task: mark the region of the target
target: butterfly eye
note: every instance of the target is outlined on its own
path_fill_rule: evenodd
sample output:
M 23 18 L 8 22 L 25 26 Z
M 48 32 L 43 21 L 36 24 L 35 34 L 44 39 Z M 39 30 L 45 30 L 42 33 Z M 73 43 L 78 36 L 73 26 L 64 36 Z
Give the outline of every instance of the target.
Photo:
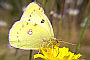
M 42 23 L 46 22 L 42 19 L 41 23 Z

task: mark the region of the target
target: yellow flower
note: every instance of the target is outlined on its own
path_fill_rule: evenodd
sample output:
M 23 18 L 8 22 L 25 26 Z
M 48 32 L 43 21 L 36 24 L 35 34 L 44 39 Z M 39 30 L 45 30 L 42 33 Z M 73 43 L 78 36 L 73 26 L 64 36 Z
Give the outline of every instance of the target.
M 77 55 L 69 51 L 69 48 L 63 47 L 64 48 L 60 48 L 56 46 L 52 49 L 53 48 L 44 48 L 42 47 L 40 48 L 42 52 L 42 54 L 36 54 L 34 55 L 34 59 L 39 57 L 44 59 L 47 60 L 79 60 L 79 57 L 83 56 L 81 54 L 77 54 Z

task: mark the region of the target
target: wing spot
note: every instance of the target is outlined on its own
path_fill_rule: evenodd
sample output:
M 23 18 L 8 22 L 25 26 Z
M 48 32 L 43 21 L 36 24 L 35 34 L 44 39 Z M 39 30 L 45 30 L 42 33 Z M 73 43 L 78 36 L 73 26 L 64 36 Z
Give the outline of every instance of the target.
M 20 30 L 21 32 L 21 29 Z
M 28 21 L 27 24 L 25 25 L 28 25 Z
M 40 8 L 39 9 L 40 11 Z
M 31 19 L 27 20 L 30 21 L 30 20 Z
M 21 26 L 24 27 L 24 25 Z
M 33 13 L 34 12 L 30 13 L 33 14 Z
M 34 11 L 35 13 L 35 10 Z
M 17 34 L 19 34 L 18 31 Z
M 18 36 L 17 37 L 18 39 Z
M 27 33 L 30 35 L 32 35 L 32 29 L 29 29 L 29 31 Z
M 33 25 L 35 26 L 39 25 L 37 24 Z
M 45 21 L 46 20 L 42 19 L 41 23 L 44 23 Z
M 31 15 L 30 16 L 31 18 Z

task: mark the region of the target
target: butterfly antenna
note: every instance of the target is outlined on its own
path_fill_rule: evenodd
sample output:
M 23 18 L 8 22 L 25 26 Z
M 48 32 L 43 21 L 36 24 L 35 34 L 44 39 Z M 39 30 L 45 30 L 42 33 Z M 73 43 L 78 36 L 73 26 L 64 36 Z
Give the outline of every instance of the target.
M 74 44 L 70 42 L 62 41 L 62 39 L 60 40 L 61 39 L 56 39 L 56 40 L 58 43 L 62 42 L 68 44 L 76 46 L 78 44 Z

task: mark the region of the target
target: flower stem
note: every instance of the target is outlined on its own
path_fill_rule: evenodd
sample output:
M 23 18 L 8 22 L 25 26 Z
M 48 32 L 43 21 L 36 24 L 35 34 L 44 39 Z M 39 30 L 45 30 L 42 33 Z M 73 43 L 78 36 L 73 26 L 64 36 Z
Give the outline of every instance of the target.
M 32 51 L 34 50 L 30 50 L 29 60 L 33 59 L 32 58 Z
M 34 2 L 36 2 L 36 0 L 31 0 Z
M 82 40 L 86 29 L 88 25 L 88 23 L 90 19 L 90 14 L 87 19 L 86 23 L 81 34 L 80 39 L 77 44 L 75 52 L 76 55 L 78 50 L 78 49 L 80 46 L 80 44 Z
M 42 7 L 45 11 L 45 6 L 47 2 L 47 0 L 43 0 L 42 5 Z
M 58 22 L 58 25 L 57 26 L 55 38 L 59 39 L 61 35 L 62 23 L 62 17 L 61 17 Z

